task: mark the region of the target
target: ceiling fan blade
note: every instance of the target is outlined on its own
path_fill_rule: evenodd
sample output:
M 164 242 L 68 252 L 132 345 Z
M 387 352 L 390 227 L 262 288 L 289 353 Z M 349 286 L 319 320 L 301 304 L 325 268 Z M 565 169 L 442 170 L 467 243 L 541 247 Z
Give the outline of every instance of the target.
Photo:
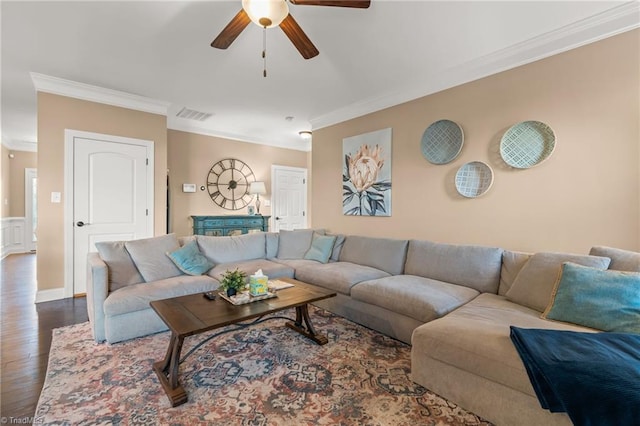
M 249 17 L 245 11 L 242 8 L 238 13 L 212 42 L 210 46 L 221 49 L 227 49 L 238 36 L 246 27 L 251 22 Z
M 317 49 L 306 35 L 298 24 L 289 13 L 288 16 L 283 20 L 279 26 L 306 60 L 316 56 L 320 53 Z
M 289 0 L 292 4 L 299 5 L 331 6 L 336 7 L 361 8 L 369 8 L 370 4 L 370 0 Z

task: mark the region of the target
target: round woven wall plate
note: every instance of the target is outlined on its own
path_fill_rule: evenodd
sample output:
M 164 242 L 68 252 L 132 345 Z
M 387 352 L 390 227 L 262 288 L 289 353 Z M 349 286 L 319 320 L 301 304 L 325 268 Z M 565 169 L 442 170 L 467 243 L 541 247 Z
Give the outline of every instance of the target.
M 474 161 L 465 164 L 458 169 L 455 178 L 455 183 L 457 191 L 463 196 L 469 198 L 473 198 L 478 197 L 486 193 L 492 186 L 494 177 L 492 168 L 484 162 Z
M 515 168 L 524 169 L 532 167 L 541 163 L 552 155 L 555 147 L 555 136 L 553 131 L 547 124 L 537 121 L 526 121 L 514 125 L 510 129 L 506 131 L 501 140 L 500 147 L 500 153 L 503 160 L 510 166 Z
M 424 157 L 431 163 L 439 165 L 449 163 L 455 159 L 460 153 L 462 149 L 464 141 L 464 135 L 461 127 L 455 122 L 448 120 L 440 120 L 433 123 L 427 128 L 423 134 L 421 142 L 421 150 Z

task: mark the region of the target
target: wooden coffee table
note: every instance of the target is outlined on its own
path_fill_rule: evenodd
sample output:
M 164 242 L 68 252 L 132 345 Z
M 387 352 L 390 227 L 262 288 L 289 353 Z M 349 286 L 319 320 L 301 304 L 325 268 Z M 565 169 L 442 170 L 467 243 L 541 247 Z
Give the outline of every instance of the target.
M 234 305 L 218 296 L 215 300 L 207 300 L 202 293 L 149 302 L 150 305 L 171 330 L 170 342 L 164 359 L 153 364 L 153 369 L 157 375 L 173 407 L 183 404 L 187 401 L 187 394 L 178 379 L 179 365 L 183 360 L 180 356 L 184 340 L 187 337 L 230 325 L 237 325 L 239 329 L 260 322 L 260 317 L 290 308 L 296 307 L 296 318 L 285 324 L 322 346 L 328 342 L 326 336 L 318 334 L 312 325 L 308 310 L 308 304 L 317 301 L 337 296 L 335 292 L 292 279 L 279 279 L 293 284 L 295 286 L 277 291 L 277 297 L 253 302 L 242 305 Z M 185 358 L 207 341 L 206 339 L 190 351 Z M 250 319 L 258 319 L 248 324 L 240 324 Z

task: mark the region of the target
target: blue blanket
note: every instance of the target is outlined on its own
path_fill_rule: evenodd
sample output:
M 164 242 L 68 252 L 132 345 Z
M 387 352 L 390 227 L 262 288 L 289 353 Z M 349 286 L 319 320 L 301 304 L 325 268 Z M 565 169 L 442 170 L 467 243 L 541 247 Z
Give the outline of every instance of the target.
M 511 338 L 525 366 L 531 382 L 542 407 L 553 412 L 566 412 L 575 425 L 604 426 L 640 425 L 640 335 L 621 333 L 585 333 L 555 330 L 525 329 L 511 326 Z

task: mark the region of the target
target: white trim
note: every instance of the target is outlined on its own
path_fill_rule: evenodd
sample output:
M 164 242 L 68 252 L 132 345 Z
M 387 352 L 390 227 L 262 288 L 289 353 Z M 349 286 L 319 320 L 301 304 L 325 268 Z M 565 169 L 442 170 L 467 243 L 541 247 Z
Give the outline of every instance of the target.
M 63 299 L 68 296 L 65 296 L 66 292 L 64 288 L 54 288 L 56 289 L 41 290 L 37 291 L 35 298 L 35 303 L 39 303 L 57 300 Z
M 158 114 L 166 116 L 170 103 L 165 101 L 158 100 L 128 93 L 64 79 L 31 72 L 30 74 L 35 87 L 36 91 L 49 93 L 105 104 L 151 113 Z
M 154 141 L 80 131 L 65 128 L 64 165 L 64 282 L 64 297 L 73 297 L 74 289 L 73 281 L 74 273 L 73 266 L 74 256 L 73 251 L 74 243 L 73 239 L 74 221 L 74 138 L 93 139 L 97 140 L 143 146 L 147 149 L 147 154 L 149 161 L 147 169 L 147 181 L 151 184 L 147 185 L 147 208 L 149 212 L 147 219 L 147 228 L 150 237 L 154 234 L 154 204 L 155 196 L 154 192 L 155 184 L 154 170 L 155 166 Z
M 1 248 L 0 257 L 3 258 L 11 254 L 22 253 L 26 252 L 25 248 L 24 239 L 25 217 L 4 217 L 0 219 L 0 244 Z
M 2 143 L 7 149 L 15 151 L 37 152 L 37 142 L 10 139 L 3 136 L 2 139 Z
M 269 229 L 271 230 L 275 230 L 275 215 L 273 211 L 277 197 L 276 182 L 275 176 L 276 170 L 300 172 L 304 172 L 305 187 L 304 196 L 304 201 L 303 203 L 305 211 L 304 218 L 304 228 L 309 227 L 308 216 L 308 193 L 309 189 L 308 180 L 308 169 L 299 167 L 275 165 L 271 165 L 271 206 L 272 212 L 270 221 L 271 221 Z
M 424 76 L 424 85 L 412 85 L 400 90 L 374 97 L 368 98 L 309 120 L 315 130 L 339 123 L 432 94 L 453 87 L 545 58 L 628 31 L 640 28 L 640 2 L 631 1 L 601 13 L 492 53 L 458 65 L 433 76 Z
M 168 116 L 167 121 L 167 127 L 168 129 L 216 137 L 243 142 L 270 146 L 307 152 L 311 150 L 311 141 L 300 139 L 299 146 L 294 146 L 290 143 L 281 141 L 276 141 L 251 135 L 243 135 L 224 132 L 200 127 L 178 121 L 182 119 Z
M 33 194 L 31 188 L 30 181 L 32 173 L 37 180 L 37 168 L 25 168 L 25 180 L 24 178 L 25 188 L 24 194 L 25 202 L 25 215 L 24 238 L 25 251 L 35 251 L 38 245 L 32 241 L 33 230 L 31 225 L 33 221 L 32 214 L 32 202 Z

